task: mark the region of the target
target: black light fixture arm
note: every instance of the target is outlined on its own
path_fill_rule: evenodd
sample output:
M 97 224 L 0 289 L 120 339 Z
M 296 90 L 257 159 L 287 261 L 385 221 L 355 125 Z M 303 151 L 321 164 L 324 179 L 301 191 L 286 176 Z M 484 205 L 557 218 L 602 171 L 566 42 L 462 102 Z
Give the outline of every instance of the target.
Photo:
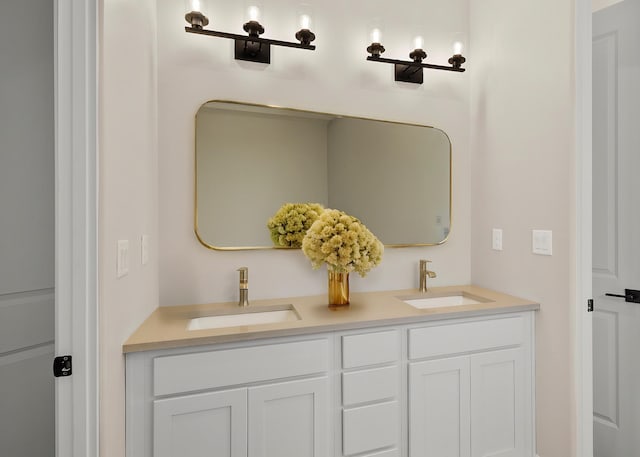
M 368 61 L 393 64 L 395 72 L 395 81 L 419 84 L 423 84 L 423 68 L 456 72 L 463 72 L 466 70 L 460 66 L 467 60 L 460 54 L 454 54 L 448 61 L 450 66 L 422 63 L 427 56 L 426 52 L 417 44 L 415 49 L 409 54 L 411 61 L 384 58 L 380 56 L 386 50 L 379 42 L 373 41 L 366 51 L 371 55 L 366 57 Z M 420 37 L 419 42 L 423 41 Z
M 449 66 L 430 64 L 421 62 L 411 61 L 406 61 L 395 59 L 391 59 L 379 57 L 369 56 L 368 55 L 367 60 L 370 61 L 379 62 L 391 64 L 402 65 L 409 67 L 421 68 L 425 68 L 450 71 L 457 72 L 463 72 L 467 69 L 464 68 Z
M 234 59 L 261 63 L 270 64 L 270 57 L 271 45 L 310 50 L 315 50 L 316 47 L 310 43 L 316 39 L 315 35 L 309 29 L 304 27 L 295 34 L 296 39 L 298 39 L 300 43 L 262 38 L 259 36 L 265 32 L 265 28 L 254 18 L 243 24 L 243 29 L 248 35 L 243 35 L 204 29 L 209 22 L 208 18 L 199 11 L 191 11 L 185 15 L 185 20 L 191 25 L 185 27 L 185 32 L 230 39 L 234 40 Z
M 262 38 L 255 36 L 243 35 L 217 31 L 185 26 L 185 32 L 213 36 L 247 42 L 281 46 L 288 47 L 311 50 L 316 50 L 316 45 L 291 42 Z

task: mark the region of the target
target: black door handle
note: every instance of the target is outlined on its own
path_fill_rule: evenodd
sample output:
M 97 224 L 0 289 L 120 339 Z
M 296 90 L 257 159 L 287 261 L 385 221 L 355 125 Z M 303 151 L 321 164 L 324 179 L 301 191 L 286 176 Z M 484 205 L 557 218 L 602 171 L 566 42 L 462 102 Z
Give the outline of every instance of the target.
M 604 294 L 607 295 L 605 296 L 624 298 L 626 302 L 635 303 L 640 303 L 640 290 L 625 289 L 625 293 L 624 295 L 609 293 Z

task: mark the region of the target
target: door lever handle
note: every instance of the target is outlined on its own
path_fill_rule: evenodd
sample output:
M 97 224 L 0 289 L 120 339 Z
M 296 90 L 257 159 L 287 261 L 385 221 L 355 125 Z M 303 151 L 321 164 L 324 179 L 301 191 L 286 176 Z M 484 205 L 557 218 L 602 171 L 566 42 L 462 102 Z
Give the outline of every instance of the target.
M 624 295 L 609 293 L 604 294 L 607 295 L 605 296 L 624 298 L 626 302 L 635 303 L 640 303 L 640 290 L 625 289 L 625 293 Z

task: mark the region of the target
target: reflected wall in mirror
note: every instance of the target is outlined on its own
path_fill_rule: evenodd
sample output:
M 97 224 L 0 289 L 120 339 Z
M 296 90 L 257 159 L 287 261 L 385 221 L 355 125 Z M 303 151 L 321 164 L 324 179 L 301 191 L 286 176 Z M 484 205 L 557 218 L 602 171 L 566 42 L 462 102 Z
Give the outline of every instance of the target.
M 324 207 L 339 209 L 358 218 L 387 246 L 408 246 L 441 244 L 449 234 L 451 215 L 451 146 L 448 136 L 442 131 L 432 127 L 230 102 L 214 101 L 203 104 L 196 115 L 196 192 L 195 229 L 198 240 L 211 249 L 256 249 L 273 247 L 266 221 L 285 203 L 321 203 Z

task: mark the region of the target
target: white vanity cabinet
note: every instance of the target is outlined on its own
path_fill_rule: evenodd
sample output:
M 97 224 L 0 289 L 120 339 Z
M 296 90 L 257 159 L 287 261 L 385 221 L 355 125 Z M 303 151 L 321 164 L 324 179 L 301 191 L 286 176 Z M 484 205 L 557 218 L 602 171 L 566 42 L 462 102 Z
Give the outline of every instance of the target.
M 529 313 L 513 316 L 505 315 L 490 319 L 413 328 L 408 331 L 408 373 L 409 457 L 436 456 L 474 457 L 479 456 L 506 457 L 533 457 L 532 328 L 532 317 Z
M 479 316 L 442 319 L 339 331 L 174 349 L 127 353 L 127 457 L 481 457 L 535 457 L 533 386 L 533 310 Z
M 164 351 L 131 354 L 127 356 L 127 457 L 324 457 L 328 454 L 329 374 L 330 343 L 328 338 L 287 342 L 263 342 L 257 345 L 225 348 L 200 352 Z

